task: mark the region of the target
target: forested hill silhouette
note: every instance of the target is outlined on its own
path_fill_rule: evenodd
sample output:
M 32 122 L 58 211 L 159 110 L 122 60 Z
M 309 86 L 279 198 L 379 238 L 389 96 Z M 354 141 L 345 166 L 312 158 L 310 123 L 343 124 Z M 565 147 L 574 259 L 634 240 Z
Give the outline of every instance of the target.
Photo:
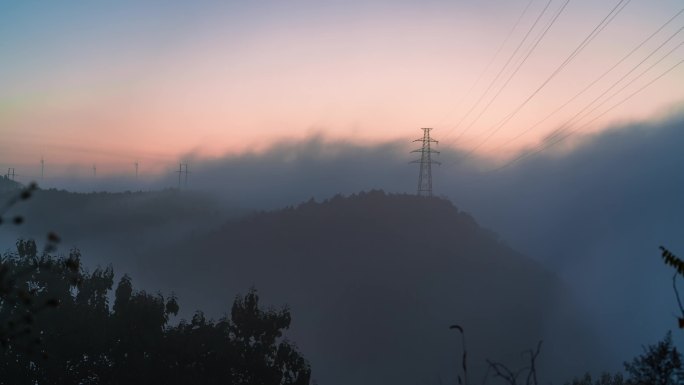
M 13 180 L 12 180 L 6 176 L 0 176 L 0 193 L 9 191 L 11 192 L 15 192 L 21 188 L 23 188 L 21 184 Z
M 131 278 L 124 274 L 115 289 L 113 267 L 97 268 L 91 273 L 81 265 L 81 253 L 77 250 L 70 251 L 68 257 L 39 252 L 35 241 L 17 240 L 16 251 L 2 254 L 0 281 L 0 385 L 75 384 L 110 385 L 119 384 L 162 384 L 166 385 L 217 384 L 309 385 L 310 366 L 283 334 L 289 326 L 292 318 L 287 308 L 277 310 L 261 308 L 256 290 L 236 296 L 229 314 L 217 320 L 207 319 L 201 311 L 196 311 L 191 320 L 169 321 L 180 309 L 175 296 L 154 295 L 134 288 Z
M 540 369 L 547 377 L 563 379 L 590 366 L 591 354 L 577 357 L 576 350 L 585 351 L 587 341 L 576 336 L 586 335 L 571 316 L 575 310 L 566 300 L 563 288 L 558 279 L 538 264 L 511 249 L 492 232 L 481 228 L 470 215 L 459 210 L 448 200 L 372 191 L 347 197 L 339 196 L 319 203 L 312 200 L 297 206 L 275 211 L 257 213 L 225 224 L 215 231 L 173 243 L 163 250 L 140 261 L 142 271 L 150 272 L 144 280 L 153 280 L 155 287 L 174 288 L 180 297 L 201 308 L 220 310 L 222 297 L 212 293 L 231 293 L 253 285 L 277 303 L 288 303 L 299 320 L 291 334 L 312 364 L 314 378 L 325 384 L 355 384 L 389 383 L 399 384 L 436 383 L 439 378 L 455 380 L 455 365 L 459 352 L 457 335 L 447 329 L 448 324 L 459 323 L 468 331 L 470 362 L 476 374 L 483 366 L 485 357 L 506 360 L 518 360 L 521 352 L 547 337 L 545 356 Z M 562 331 L 549 340 L 546 330 Z M 548 363 L 558 361 L 559 367 L 549 368 Z
M 25 220 L 23 226 L 7 226 L 0 235 L 9 246 L 18 238 L 27 238 L 41 239 L 47 232 L 54 231 L 59 233 L 65 247 L 77 247 L 88 256 L 88 263 L 93 265 L 114 263 L 123 272 L 138 276 L 136 266 L 139 256 L 166 243 L 171 239 L 184 238 L 188 233 L 211 231 L 229 218 L 242 215 L 246 210 L 229 209 L 210 194 L 198 192 L 169 189 L 156 191 L 79 193 L 54 189 L 37 189 L 28 203 L 10 208 L 9 215 L 21 215 Z M 0 192 L 0 202 L 7 202 L 16 194 L 16 190 Z
M 64 190 L 48 189 L 37 189 L 30 204 L 17 209 L 27 220 L 26 226 L 29 231 L 40 234 L 47 230 L 59 229 L 60 233 L 67 239 L 90 238 L 130 230 L 137 232 L 174 223 L 177 224 L 193 222 L 216 222 L 217 218 L 221 218 L 219 204 L 207 194 L 188 192 L 171 189 L 147 192 L 131 192 L 113 193 L 107 192 L 75 193 Z M 0 199 L 6 202 L 12 195 L 12 191 L 0 195 Z

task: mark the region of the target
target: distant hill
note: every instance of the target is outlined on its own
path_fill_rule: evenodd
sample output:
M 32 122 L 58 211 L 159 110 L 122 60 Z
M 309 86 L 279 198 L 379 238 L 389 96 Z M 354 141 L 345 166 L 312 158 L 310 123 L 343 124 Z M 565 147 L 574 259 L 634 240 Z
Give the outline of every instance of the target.
M 167 190 L 148 192 L 134 192 L 112 193 L 107 192 L 79 193 L 51 189 L 49 190 L 38 190 L 27 203 L 16 209 L 23 212 L 27 219 L 27 226 L 41 231 L 57 229 L 65 235 L 83 236 L 83 232 L 94 233 L 104 233 L 125 230 L 134 230 L 138 231 L 142 228 L 161 226 L 169 222 L 180 222 L 201 219 L 209 220 L 221 213 L 216 202 L 207 196 L 174 190 Z
M 325 384 L 420 384 L 454 383 L 460 355 L 459 336 L 446 327 L 456 322 L 466 329 L 473 373 L 482 376 L 484 357 L 501 360 L 516 366 L 523 366 L 520 352 L 533 346 L 541 339 L 547 339 L 540 363 L 545 378 L 568 378 L 582 368 L 596 351 L 585 351 L 589 338 L 574 317 L 574 306 L 566 299 L 561 281 L 537 263 L 512 250 L 491 231 L 481 228 L 471 216 L 459 210 L 448 200 L 372 191 L 346 197 L 338 196 L 320 203 L 312 201 L 282 210 L 259 213 L 226 223 L 216 231 L 172 243 L 155 255 L 148 255 L 139 261 L 144 281 L 154 281 L 155 286 L 173 288 L 186 308 L 226 309 L 225 295 L 242 292 L 253 285 L 274 303 L 289 303 L 294 319 L 292 337 L 312 363 L 314 378 Z M 559 366 L 553 364 L 560 356 Z
M 18 182 L 12 180 L 6 176 L 0 176 L 0 193 L 5 192 L 9 192 L 18 190 L 22 188 L 23 186 Z
M 25 216 L 27 222 L 21 226 L 5 226 L 0 236 L 4 237 L 3 247 L 11 247 L 18 236 L 41 238 L 52 229 L 62 236 L 61 252 L 78 246 L 88 266 L 112 264 L 119 274 L 128 273 L 144 288 L 177 293 L 184 317 L 189 318 L 193 309 L 205 309 L 210 317 L 218 317 L 229 311 L 230 298 L 255 286 L 272 305 L 289 304 L 293 312 L 293 328 L 289 334 L 312 364 L 313 376 L 321 384 L 454 384 L 460 357 L 459 337 L 448 326 L 457 322 L 467 330 L 472 383 L 480 383 L 485 358 L 500 360 L 517 367 L 524 365 L 519 352 L 534 346 L 539 339 L 545 340 L 539 364 L 542 377 L 558 383 L 584 371 L 599 352 L 600 343 L 581 326 L 575 306 L 568 301 L 561 281 L 537 263 L 511 249 L 491 231 L 480 227 L 470 215 L 461 211 L 447 200 L 373 191 L 319 202 L 311 201 L 281 210 L 253 213 L 228 209 L 206 194 L 172 190 L 147 192 L 85 194 L 54 190 L 39 190 L 29 201 L 18 204 L 11 213 Z M 8 198 L 17 191 L 0 194 L 0 199 Z
M 141 254 L 168 243 L 170 239 L 183 238 L 194 232 L 207 232 L 224 222 L 228 218 L 244 215 L 244 211 L 227 209 L 209 195 L 191 191 L 165 190 L 160 191 L 111 193 L 107 192 L 79 193 L 53 189 L 43 190 L 38 189 L 29 200 L 20 202 L 14 206 L 8 214 L 24 216 L 25 222 L 20 226 L 5 226 L 0 233 L 0 239 L 4 239 L 3 249 L 11 248 L 18 237 L 35 239 L 40 243 L 48 232 L 55 231 L 62 239 L 61 250 L 77 247 L 86 255 L 86 263 L 92 265 L 113 263 L 119 271 L 136 273 L 135 267 Z M 9 200 L 17 190 L 0 191 L 0 203 Z

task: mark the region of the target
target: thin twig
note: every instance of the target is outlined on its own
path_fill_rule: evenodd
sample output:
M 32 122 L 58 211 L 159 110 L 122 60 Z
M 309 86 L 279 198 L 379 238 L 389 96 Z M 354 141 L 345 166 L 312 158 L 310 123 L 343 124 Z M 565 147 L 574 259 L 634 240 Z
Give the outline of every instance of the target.
M 491 372 L 491 368 L 492 367 L 488 366 L 482 381 L 482 385 L 485 385 L 490 372 Z
M 524 353 L 530 354 L 530 364 L 529 371 L 526 383 L 528 385 L 530 385 L 530 379 L 532 379 L 534 385 L 538 385 L 536 370 L 536 360 L 540 352 L 541 347 L 542 343 L 542 340 L 540 340 L 537 345 L 536 351 L 529 350 Z
M 503 364 L 486 360 L 488 364 L 494 371 L 496 376 L 503 378 L 507 382 L 511 385 L 517 385 L 517 378 L 524 369 L 514 373 Z M 505 373 L 501 372 L 505 370 Z
M 676 297 L 677 302 L 680 310 L 682 314 L 682 317 L 684 317 L 684 308 L 682 305 L 682 304 L 678 290 L 676 284 L 676 280 L 678 273 L 675 273 L 673 276 L 673 287 Z

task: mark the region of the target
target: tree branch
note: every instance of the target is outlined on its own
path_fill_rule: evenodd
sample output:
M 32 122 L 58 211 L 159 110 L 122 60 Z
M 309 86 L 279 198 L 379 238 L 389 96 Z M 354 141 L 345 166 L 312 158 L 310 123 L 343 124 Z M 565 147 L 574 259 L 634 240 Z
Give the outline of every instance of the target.
M 496 376 L 503 378 L 507 382 L 511 385 L 517 385 L 517 378 L 521 371 L 514 373 L 504 365 L 500 363 L 489 361 L 491 360 L 486 360 L 490 368 L 494 370 Z
M 536 370 L 536 360 L 540 352 L 541 347 L 542 343 L 542 340 L 540 340 L 537 345 L 536 351 L 530 350 L 525 351 L 530 355 L 530 369 L 527 377 L 526 384 L 530 385 L 530 380 L 532 379 L 534 385 L 538 385 Z

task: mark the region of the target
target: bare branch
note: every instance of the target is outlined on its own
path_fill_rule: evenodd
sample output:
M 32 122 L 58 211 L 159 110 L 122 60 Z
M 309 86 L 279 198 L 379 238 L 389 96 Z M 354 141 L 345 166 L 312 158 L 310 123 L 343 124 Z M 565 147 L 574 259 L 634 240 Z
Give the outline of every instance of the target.
M 673 276 L 672 281 L 673 279 L 673 287 L 676 297 L 677 302 L 681 313 L 682 313 L 682 317 L 684 317 L 684 307 L 683 307 L 677 287 L 676 282 L 676 280 L 678 273 L 675 273 Z
M 491 373 L 491 368 L 489 365 L 486 370 L 482 381 L 482 385 L 485 385 L 489 375 L 490 371 Z
M 517 378 L 521 372 L 521 371 L 514 373 L 508 368 L 504 365 L 500 363 L 489 361 L 491 360 L 486 360 L 490 368 L 494 370 L 495 376 L 500 377 L 511 385 L 517 385 Z
M 526 351 L 530 356 L 530 363 L 528 375 L 526 382 L 527 385 L 530 385 L 532 379 L 534 385 L 538 385 L 536 370 L 536 360 L 540 352 L 541 347 L 542 343 L 542 340 L 540 340 L 537 345 L 536 351 L 530 350 Z
M 467 352 L 465 336 L 464 330 L 462 326 L 456 324 L 450 326 L 449 329 L 454 329 L 459 331 L 462 339 L 462 347 L 463 351 L 462 356 L 462 361 L 461 363 L 464 377 L 465 385 L 469 385 L 468 377 L 467 362 Z M 459 384 L 460 382 L 460 375 L 459 377 Z

